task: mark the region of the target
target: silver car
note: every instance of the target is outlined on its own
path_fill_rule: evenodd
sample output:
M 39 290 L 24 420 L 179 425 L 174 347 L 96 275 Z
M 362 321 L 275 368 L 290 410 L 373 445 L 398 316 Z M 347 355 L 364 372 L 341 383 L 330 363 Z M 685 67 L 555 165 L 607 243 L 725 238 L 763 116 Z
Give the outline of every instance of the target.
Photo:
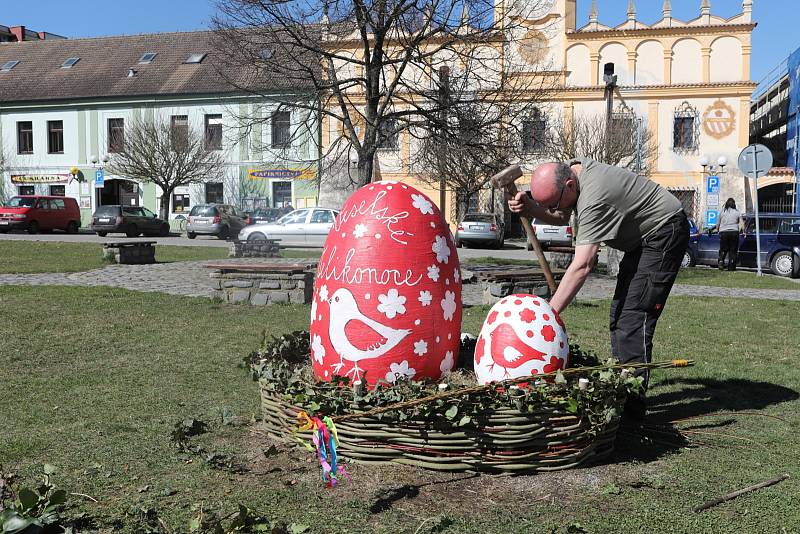
M 571 226 L 567 225 L 563 226 L 556 226 L 534 218 L 531 222 L 535 230 L 537 239 L 543 247 L 557 246 L 564 247 L 568 247 L 573 245 L 573 232 Z
M 328 208 L 304 208 L 295 210 L 285 215 L 276 221 L 271 223 L 256 224 L 245 227 L 239 234 L 239 239 L 251 241 L 269 239 L 275 239 L 280 240 L 280 246 L 311 247 L 322 247 L 333 225 L 335 219 L 339 212 Z
M 222 239 L 227 239 L 231 236 L 235 235 L 246 226 L 246 215 L 233 205 L 223 204 L 204 204 L 194 206 L 189 215 L 187 227 L 187 237 L 192 240 L 198 235 L 214 235 Z
M 467 244 L 476 244 L 487 245 L 497 248 L 502 248 L 504 244 L 504 226 L 494 214 L 476 213 L 467 213 L 459 224 L 455 236 L 455 243 L 456 247 L 463 246 Z

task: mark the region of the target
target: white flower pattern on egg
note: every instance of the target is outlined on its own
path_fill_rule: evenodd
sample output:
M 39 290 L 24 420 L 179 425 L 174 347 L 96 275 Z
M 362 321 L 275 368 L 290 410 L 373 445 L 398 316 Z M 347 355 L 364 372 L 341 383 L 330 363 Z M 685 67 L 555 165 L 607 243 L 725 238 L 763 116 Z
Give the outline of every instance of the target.
M 323 284 L 319 289 L 319 293 L 320 301 L 327 301 L 329 296 L 327 285 Z
M 391 319 L 395 317 L 399 314 L 404 314 L 406 311 L 405 305 L 406 297 L 399 294 L 398 289 L 392 288 L 385 295 L 381 294 L 377 297 L 380 303 L 377 308 L 381 313 L 385 314 L 387 318 Z
M 423 340 L 420 340 L 414 343 L 414 353 L 420 356 L 425 355 L 428 351 L 428 346 L 427 342 Z
M 432 251 L 437 255 L 437 260 L 441 263 L 447 264 L 451 251 L 446 238 L 443 236 L 437 236 L 432 246 Z
M 319 335 L 315 335 L 312 344 L 312 352 L 314 360 L 318 363 L 322 365 L 324 359 L 325 353 L 325 349 L 322 343 L 322 339 Z
M 423 214 L 433 214 L 433 206 L 431 202 L 422 195 L 412 194 L 411 197 L 413 201 L 412 205 L 416 208 Z
M 445 291 L 445 298 L 441 302 L 441 306 L 444 313 L 444 319 L 448 321 L 452 321 L 456 310 L 455 293 L 451 291 Z
M 442 361 L 440 365 L 440 370 L 442 373 L 442 377 L 449 376 L 455 365 L 454 359 L 454 355 L 452 351 L 447 351 L 445 357 Z
M 431 304 L 432 300 L 432 295 L 430 291 L 424 290 L 426 291 L 421 291 L 418 298 L 419 301 L 423 307 L 428 306 Z
M 431 280 L 435 282 L 439 280 L 440 269 L 436 265 L 432 265 L 427 268 L 428 274 L 428 276 Z
M 390 363 L 390 370 L 385 377 L 388 382 L 393 383 L 401 379 L 409 379 L 414 377 L 416 373 L 415 368 L 410 368 L 407 360 L 404 360 L 400 363 Z
M 366 225 L 360 223 L 355 226 L 354 232 L 353 230 L 353 237 L 359 239 L 363 238 L 366 235 L 367 229 Z

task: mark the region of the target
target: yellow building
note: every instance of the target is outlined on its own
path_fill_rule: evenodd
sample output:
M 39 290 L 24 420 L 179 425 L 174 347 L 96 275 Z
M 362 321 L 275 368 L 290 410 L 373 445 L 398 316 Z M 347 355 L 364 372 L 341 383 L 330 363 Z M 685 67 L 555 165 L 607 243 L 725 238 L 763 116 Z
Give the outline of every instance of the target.
M 749 199 L 745 180 L 735 167 L 738 152 L 748 144 L 750 96 L 756 85 L 750 81 L 751 34 L 756 24 L 752 20 L 752 0 L 743 0 L 741 13 L 728 19 L 712 15 L 710 0 L 698 0 L 698 17 L 687 21 L 673 19 L 670 0 L 663 1 L 662 18 L 650 26 L 637 20 L 635 0 L 629 0 L 626 21 L 615 28 L 601 24 L 595 1 L 583 6 L 590 11 L 588 25 L 577 28 L 577 0 L 538 0 L 538 8 L 521 22 L 521 31 L 505 44 L 504 57 L 514 59 L 514 76 L 524 76 L 528 64 L 530 76 L 541 75 L 544 67 L 555 84 L 542 108 L 544 125 L 557 118 L 566 121 L 575 117 L 605 115 L 607 107 L 605 73 L 613 67 L 617 87 L 613 91 L 613 112 L 638 121 L 650 131 L 656 148 L 642 167 L 646 174 L 678 195 L 692 216 L 702 219 L 706 204 L 703 161 L 718 162 L 722 156 L 729 162 L 721 179 L 720 199 L 731 196 L 744 205 Z M 414 144 L 409 133 L 401 132 L 395 150 L 381 150 L 378 157 L 381 179 L 415 181 L 409 165 Z M 323 132 L 323 145 L 339 136 L 335 125 L 328 123 Z M 503 0 L 497 0 L 496 17 L 513 17 L 504 8 Z M 529 171 L 538 161 L 535 151 L 521 164 Z M 437 202 L 440 198 L 438 190 L 415 184 Z M 448 192 L 446 215 L 452 219 L 453 192 Z M 524 177 L 519 185 L 527 185 Z

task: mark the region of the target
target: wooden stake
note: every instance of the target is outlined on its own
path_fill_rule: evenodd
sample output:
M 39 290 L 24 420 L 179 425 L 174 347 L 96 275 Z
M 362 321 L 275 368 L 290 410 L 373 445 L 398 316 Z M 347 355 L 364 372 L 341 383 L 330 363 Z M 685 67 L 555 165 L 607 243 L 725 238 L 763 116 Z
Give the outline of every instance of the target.
M 756 484 L 747 487 L 706 502 L 692 509 L 695 513 L 715 506 L 722 503 L 736 498 L 744 494 L 773 485 L 790 478 L 789 474 L 783 474 L 785 475 Z

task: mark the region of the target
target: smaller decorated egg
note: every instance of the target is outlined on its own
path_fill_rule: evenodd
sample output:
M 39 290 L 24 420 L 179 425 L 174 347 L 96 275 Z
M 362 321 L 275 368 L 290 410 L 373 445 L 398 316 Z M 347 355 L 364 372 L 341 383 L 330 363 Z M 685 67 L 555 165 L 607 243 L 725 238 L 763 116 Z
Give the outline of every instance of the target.
M 484 323 L 477 341 L 475 350 L 474 369 L 478 382 L 482 384 L 509 379 L 550 372 L 566 368 L 568 364 L 569 345 L 565 327 L 558 315 L 548 302 L 536 296 L 524 294 L 517 294 L 503 298 L 493 306 Z

